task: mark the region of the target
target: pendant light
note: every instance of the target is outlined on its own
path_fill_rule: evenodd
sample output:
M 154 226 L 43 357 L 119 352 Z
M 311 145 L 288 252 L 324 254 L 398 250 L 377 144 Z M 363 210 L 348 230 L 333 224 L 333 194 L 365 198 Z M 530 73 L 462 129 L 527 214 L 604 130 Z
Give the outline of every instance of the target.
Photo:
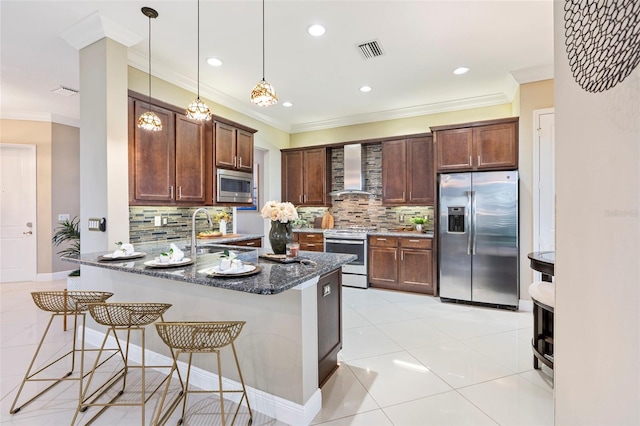
M 197 33 L 198 31 L 197 39 L 197 97 L 188 107 L 186 111 L 186 116 L 191 119 L 201 121 L 209 121 L 212 116 L 211 112 L 206 104 L 199 98 L 199 85 L 200 69 L 199 64 L 200 58 L 199 54 L 200 46 L 200 1 L 198 0 L 197 5 L 198 10 L 197 13 Z
M 138 127 L 150 131 L 162 131 L 162 124 L 160 119 L 153 111 L 147 111 L 140 116 L 138 120 Z M 158 14 L 156 10 L 148 7 L 142 7 L 141 12 L 148 17 L 149 24 L 148 27 L 148 37 L 149 49 L 148 56 L 149 60 L 148 73 L 148 103 L 151 104 L 151 27 L 151 18 L 157 18 Z
M 272 85 L 265 80 L 265 17 L 264 6 L 265 0 L 263 0 L 262 3 L 262 79 L 253 89 L 250 96 L 251 102 L 260 106 L 270 106 L 277 103 L 278 99 L 275 89 Z

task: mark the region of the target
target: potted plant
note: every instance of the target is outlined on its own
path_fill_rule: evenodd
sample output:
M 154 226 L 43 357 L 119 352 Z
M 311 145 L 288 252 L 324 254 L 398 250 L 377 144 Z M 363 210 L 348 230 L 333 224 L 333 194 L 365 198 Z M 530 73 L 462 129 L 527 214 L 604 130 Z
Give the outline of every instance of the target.
M 65 256 L 80 256 L 80 240 L 79 219 L 75 218 L 61 222 L 59 226 L 54 229 L 54 233 L 52 237 L 52 244 L 57 247 L 65 243 L 68 243 L 65 248 L 56 253 Z M 73 271 L 69 274 L 70 280 L 74 281 L 73 277 L 80 277 L 80 269 L 78 269 Z M 68 279 L 68 288 L 70 283 Z
M 416 231 L 421 232 L 422 232 L 423 225 L 427 223 L 427 220 L 423 217 L 414 217 L 410 220 L 415 224 Z

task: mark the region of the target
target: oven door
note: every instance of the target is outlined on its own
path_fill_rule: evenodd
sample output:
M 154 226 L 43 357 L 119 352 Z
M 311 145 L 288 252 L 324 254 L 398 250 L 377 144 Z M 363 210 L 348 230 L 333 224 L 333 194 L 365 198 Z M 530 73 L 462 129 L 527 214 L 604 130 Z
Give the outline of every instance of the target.
M 353 273 L 366 274 L 366 240 L 341 239 L 325 238 L 325 252 L 331 253 L 354 254 L 358 258 L 343 267 L 343 271 L 346 272 L 345 267 L 350 267 L 348 269 L 354 269 Z

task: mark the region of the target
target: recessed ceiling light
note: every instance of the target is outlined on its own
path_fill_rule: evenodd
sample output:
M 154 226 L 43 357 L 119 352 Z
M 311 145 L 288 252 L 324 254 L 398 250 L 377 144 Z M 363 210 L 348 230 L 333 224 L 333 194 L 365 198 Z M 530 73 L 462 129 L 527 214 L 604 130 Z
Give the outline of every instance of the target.
M 373 89 L 370 87 L 365 85 L 365 86 L 360 87 L 359 91 L 360 90 L 362 92 L 369 92 Z
M 308 27 L 308 33 L 313 36 L 318 37 L 324 35 L 326 31 L 325 27 L 319 24 L 314 24 Z
M 220 59 L 213 57 L 211 57 L 207 59 L 207 63 L 212 66 L 217 67 L 221 66 L 223 63 Z
M 458 75 L 462 75 L 468 72 L 469 70 L 469 68 L 467 67 L 457 67 L 453 72 L 453 74 Z
M 293 106 L 293 103 L 289 101 L 286 101 L 282 103 L 282 106 L 285 107 L 289 107 Z

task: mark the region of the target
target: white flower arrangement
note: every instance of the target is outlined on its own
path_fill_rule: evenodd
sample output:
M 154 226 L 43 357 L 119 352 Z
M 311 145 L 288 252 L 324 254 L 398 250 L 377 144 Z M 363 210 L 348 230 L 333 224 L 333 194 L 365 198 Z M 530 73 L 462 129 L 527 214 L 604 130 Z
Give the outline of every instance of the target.
M 268 201 L 261 210 L 261 216 L 266 219 L 270 219 L 272 221 L 278 221 L 284 223 L 298 219 L 298 214 L 296 209 L 294 205 L 290 202 L 286 202 Z

